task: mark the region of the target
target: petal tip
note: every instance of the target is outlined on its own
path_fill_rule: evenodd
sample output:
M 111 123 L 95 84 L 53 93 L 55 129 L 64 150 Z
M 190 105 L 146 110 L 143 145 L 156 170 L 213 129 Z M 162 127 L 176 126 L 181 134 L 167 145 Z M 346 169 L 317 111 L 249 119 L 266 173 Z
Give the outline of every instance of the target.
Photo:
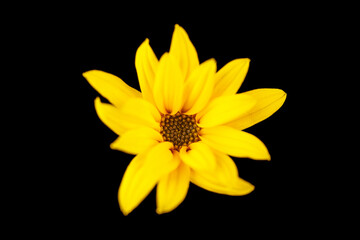
M 163 63 L 166 62 L 169 57 L 171 57 L 171 54 L 170 56 L 169 52 L 167 52 L 163 53 L 164 54 L 160 57 L 159 61 L 159 65 L 161 64 L 165 64 Z
M 100 71 L 98 70 L 90 70 L 88 71 L 84 72 L 83 71 L 82 76 L 88 80 L 90 74 L 91 75 L 93 73 Z
M 91 70 L 89 71 L 83 72 L 82 75 L 84 78 L 88 78 L 86 77 Z
M 282 90 L 284 95 L 283 96 L 285 100 L 287 97 L 287 93 L 286 92 Z
M 251 61 L 251 59 L 249 58 L 240 58 L 237 60 L 242 61 L 246 63 L 250 63 Z
M 156 211 L 157 214 L 160 215 L 166 212 L 161 209 L 157 208 Z
M 212 62 L 210 63 L 216 66 L 217 64 L 217 62 L 215 58 L 211 58 L 206 61 L 207 62 Z
M 255 186 L 254 185 L 249 183 L 250 184 L 248 194 L 249 194 L 255 190 Z
M 281 99 L 282 103 L 281 105 L 284 103 L 287 97 L 287 94 L 284 90 L 280 89 L 275 89 L 278 90 L 277 97 L 278 95 L 278 100 L 280 101 Z
M 278 95 L 282 97 L 285 97 L 286 99 L 287 94 L 284 90 L 275 88 L 273 89 L 278 91 Z
M 142 43 L 141 45 L 147 45 L 145 46 L 149 45 L 150 40 L 148 39 L 150 38 L 146 38 Z
M 263 148 L 262 152 L 263 150 L 262 156 L 257 157 L 259 158 L 254 158 L 254 160 L 258 160 L 271 161 L 271 156 L 265 144 L 263 144 Z
M 126 216 L 130 213 L 131 213 L 132 210 L 131 210 L 127 207 L 124 206 L 124 202 L 122 198 L 121 199 L 120 189 L 119 187 L 118 196 L 118 201 L 119 207 L 124 216 Z
M 114 141 L 109 145 L 110 149 L 115 150 L 116 150 L 123 151 L 117 147 L 117 145 L 118 139 L 117 139 Z
M 95 106 L 99 104 L 100 102 L 101 104 L 101 100 L 99 96 L 97 96 L 94 101 Z
M 251 193 L 255 190 L 255 186 L 249 182 L 244 180 L 240 178 L 237 180 L 239 180 L 238 185 L 239 183 L 238 187 L 240 187 L 238 194 L 235 194 L 239 196 L 246 195 Z
M 124 216 L 127 216 L 130 212 L 125 210 L 122 208 L 120 208 L 120 209 Z
M 127 209 L 120 205 L 120 209 L 124 216 L 128 216 L 132 211 L 132 210 Z

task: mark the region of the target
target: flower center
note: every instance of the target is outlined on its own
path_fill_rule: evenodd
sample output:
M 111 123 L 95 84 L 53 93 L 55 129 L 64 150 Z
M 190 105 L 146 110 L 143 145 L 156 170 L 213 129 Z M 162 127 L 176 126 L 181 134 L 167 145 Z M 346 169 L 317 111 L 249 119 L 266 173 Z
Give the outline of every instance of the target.
M 160 132 L 163 137 L 164 141 L 168 141 L 173 143 L 175 150 L 179 151 L 182 146 L 187 146 L 195 142 L 200 141 L 199 132 L 201 128 L 196 125 L 195 115 L 190 115 L 182 114 L 179 112 L 174 115 L 167 114 L 162 116 L 160 126 Z

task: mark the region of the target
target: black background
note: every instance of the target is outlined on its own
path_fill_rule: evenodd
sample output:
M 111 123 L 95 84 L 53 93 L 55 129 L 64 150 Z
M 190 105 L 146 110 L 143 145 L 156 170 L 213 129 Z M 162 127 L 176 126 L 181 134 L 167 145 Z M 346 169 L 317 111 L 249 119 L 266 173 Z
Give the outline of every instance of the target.
M 321 203 L 316 199 L 322 184 L 310 182 L 315 170 L 311 167 L 316 157 L 307 155 L 314 148 L 309 139 L 304 140 L 310 131 L 306 129 L 308 111 L 304 97 L 312 94 L 311 89 L 303 86 L 313 82 L 305 78 L 315 78 L 306 70 L 311 66 L 306 62 L 311 46 L 318 44 L 314 36 L 317 29 L 308 27 L 309 23 L 303 22 L 304 16 L 291 8 L 286 11 L 266 12 L 266 5 L 262 10 L 242 8 L 232 9 L 228 7 L 209 11 L 184 7 L 186 10 L 171 7 L 163 11 L 153 12 L 142 6 L 140 11 L 128 12 L 126 8 L 101 8 L 81 9 L 81 16 L 77 22 L 76 43 L 76 77 L 70 79 L 76 92 L 76 118 L 72 125 L 76 131 L 72 138 L 76 150 L 69 166 L 73 179 L 70 192 L 65 198 L 75 222 L 95 231 L 124 229 L 124 223 L 132 223 L 136 217 L 166 219 L 185 219 L 196 222 L 209 221 L 216 225 L 225 222 L 231 222 L 234 229 L 249 231 L 248 226 L 258 229 L 272 225 L 272 231 L 280 232 L 284 229 L 291 229 L 299 232 L 317 227 L 317 217 L 323 213 Z M 239 92 L 260 88 L 281 88 L 288 94 L 285 104 L 271 117 L 246 130 L 261 139 L 267 147 L 272 157 L 271 162 L 246 159 L 234 159 L 239 171 L 239 176 L 255 185 L 255 191 L 246 196 L 234 197 L 209 192 L 191 184 L 186 198 L 182 204 L 172 212 L 160 216 L 156 214 L 155 190 L 128 216 L 124 217 L 119 208 L 117 200 L 117 191 L 124 172 L 133 156 L 109 149 L 110 143 L 116 139 L 116 135 L 99 120 L 96 114 L 93 101 L 99 95 L 82 76 L 83 72 L 94 69 L 102 70 L 118 76 L 131 86 L 139 89 L 134 62 L 136 49 L 146 38 L 150 38 L 150 44 L 158 58 L 169 49 L 173 30 L 176 23 L 184 27 L 197 50 L 201 62 L 211 58 L 216 58 L 218 70 L 228 62 L 236 58 L 250 58 L 251 62 L 248 74 Z M 306 12 L 308 19 L 313 12 Z

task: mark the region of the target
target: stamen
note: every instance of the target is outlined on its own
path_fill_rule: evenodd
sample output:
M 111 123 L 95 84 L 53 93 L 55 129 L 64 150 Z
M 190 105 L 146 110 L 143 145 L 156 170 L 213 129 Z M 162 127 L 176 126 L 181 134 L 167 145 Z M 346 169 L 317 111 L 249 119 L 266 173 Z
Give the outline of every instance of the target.
M 175 150 L 179 151 L 183 146 L 187 146 L 195 142 L 200 141 L 199 132 L 202 129 L 196 125 L 195 115 L 190 115 L 182 114 L 179 112 L 174 115 L 167 114 L 162 116 L 160 124 L 160 133 L 163 137 L 164 141 L 168 141 L 173 143 Z

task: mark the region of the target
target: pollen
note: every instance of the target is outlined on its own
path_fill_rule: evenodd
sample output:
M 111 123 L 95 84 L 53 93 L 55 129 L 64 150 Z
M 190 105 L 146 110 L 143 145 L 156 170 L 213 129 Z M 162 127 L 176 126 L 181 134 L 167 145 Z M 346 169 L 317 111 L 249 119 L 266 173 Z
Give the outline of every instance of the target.
M 183 146 L 187 146 L 195 142 L 200 141 L 199 132 L 202 129 L 196 124 L 195 115 L 190 115 L 182 114 L 179 112 L 174 115 L 167 114 L 162 116 L 160 124 L 160 132 L 162 136 L 164 141 L 168 141 L 173 143 L 175 150 L 179 151 Z

